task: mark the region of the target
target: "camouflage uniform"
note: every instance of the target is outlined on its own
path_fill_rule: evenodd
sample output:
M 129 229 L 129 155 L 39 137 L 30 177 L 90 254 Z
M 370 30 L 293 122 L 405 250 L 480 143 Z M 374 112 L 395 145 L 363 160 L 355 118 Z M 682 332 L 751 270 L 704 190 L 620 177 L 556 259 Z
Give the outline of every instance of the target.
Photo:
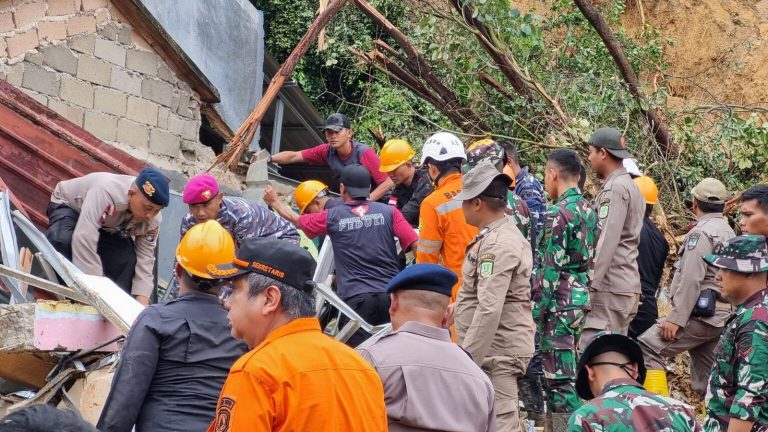
M 574 386 L 576 374 L 576 351 L 589 303 L 590 269 L 593 261 L 598 235 L 598 222 L 597 215 L 577 188 L 571 188 L 561 195 L 550 209 L 540 244 L 541 264 L 536 270 L 535 281 L 536 292 L 540 293 L 541 297 L 534 310 L 534 319 L 538 322 L 543 356 L 544 374 L 548 389 L 547 395 L 549 411 L 557 413 L 570 413 L 582 405 Z
M 730 418 L 754 422 L 752 431 L 768 431 L 768 344 L 768 287 L 754 294 L 738 307 L 736 311 L 726 324 L 715 352 L 716 359 L 709 382 L 709 386 L 706 399 L 707 413 L 704 428 L 708 431 L 728 430 Z M 744 235 L 732 239 L 719 245 L 714 254 L 705 256 L 705 260 L 714 266 L 744 273 L 768 272 L 768 253 L 764 236 Z
M 609 381 L 603 389 L 601 395 L 585 404 L 572 415 L 569 422 L 568 432 L 594 431 L 607 432 L 619 432 L 632 431 L 637 432 L 678 431 L 683 432 L 696 431 L 702 431 L 702 427 L 696 420 L 695 413 L 691 407 L 679 401 L 649 392 L 633 379 L 625 378 Z
M 530 212 L 531 222 L 531 239 L 537 239 L 539 235 L 538 233 L 543 229 L 547 216 L 546 202 L 543 189 L 540 181 L 530 174 L 528 167 L 523 167 L 516 176 L 515 181 L 515 192 L 526 204 Z M 535 254 L 534 259 L 534 267 L 538 265 L 537 258 L 539 254 Z
M 513 219 L 517 227 L 526 239 L 533 245 L 536 239 L 532 237 L 531 222 L 531 217 L 529 209 L 527 205 L 514 191 L 510 190 L 508 193 L 508 204 L 505 213 Z

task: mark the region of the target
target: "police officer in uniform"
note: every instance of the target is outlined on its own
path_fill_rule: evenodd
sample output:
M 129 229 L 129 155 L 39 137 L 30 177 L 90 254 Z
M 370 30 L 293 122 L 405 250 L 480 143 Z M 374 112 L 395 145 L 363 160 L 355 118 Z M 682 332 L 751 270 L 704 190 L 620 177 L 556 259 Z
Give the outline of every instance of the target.
M 602 128 L 593 133 L 589 140 L 589 158 L 592 168 L 599 178 L 604 179 L 603 186 L 594 201 L 600 227 L 600 234 L 595 255 L 593 280 L 590 295 L 591 310 L 587 318 L 581 344 L 589 340 L 599 331 L 606 330 L 627 334 L 629 325 L 637 312 L 641 288 L 637 257 L 645 207 L 645 201 L 639 189 L 623 165 L 622 160 L 631 157 L 620 132 L 612 128 Z
M 410 266 L 394 277 L 387 287 L 391 300 L 390 315 L 394 332 L 375 340 L 371 338 L 356 349 L 375 368 L 383 383 L 389 431 L 433 431 L 478 432 L 495 431 L 494 390 L 490 380 L 465 351 L 452 342 L 445 326 L 452 287 L 457 282 L 457 275 L 444 267 L 435 264 L 423 263 Z
M 166 176 L 155 168 L 144 168 L 137 177 L 108 173 L 94 173 L 81 177 L 60 182 L 55 187 L 47 212 L 49 223 L 46 236 L 55 249 L 69 259 L 86 274 L 108 277 L 121 288 L 135 297 L 141 303 L 147 306 L 154 289 L 153 273 L 159 226 L 162 219 L 160 210 L 169 204 L 169 182 Z
M 530 359 L 534 353 L 534 339 L 535 327 L 532 317 L 530 280 L 532 269 L 532 258 L 530 245 L 517 228 L 513 220 L 505 215 L 507 192 L 511 179 L 505 174 L 501 174 L 490 161 L 483 161 L 462 178 L 462 191 L 454 198 L 462 203 L 462 208 L 466 222 L 480 230 L 468 247 L 462 269 L 463 280 L 455 304 L 455 327 L 459 343 L 488 374 L 495 388 L 496 398 L 495 406 L 498 432 L 520 431 L 517 379 L 524 374 Z
M 703 257 L 713 252 L 718 243 L 731 239 L 736 234 L 723 218 L 724 205 L 729 196 L 724 184 L 713 178 L 705 178 L 692 189 L 693 210 L 698 219 L 696 225 L 690 230 L 678 251 L 678 258 L 671 286 L 671 311 L 660 322 L 643 333 L 638 339 L 643 349 L 649 376 L 646 388 L 664 395 L 669 395 L 666 380 L 665 357 L 673 357 L 688 350 L 691 358 L 691 373 L 692 387 L 702 398 L 705 393 L 710 371 L 715 360 L 714 349 L 723 327 L 731 312 L 731 305 L 723 300 L 716 279 L 717 268 L 704 262 Z

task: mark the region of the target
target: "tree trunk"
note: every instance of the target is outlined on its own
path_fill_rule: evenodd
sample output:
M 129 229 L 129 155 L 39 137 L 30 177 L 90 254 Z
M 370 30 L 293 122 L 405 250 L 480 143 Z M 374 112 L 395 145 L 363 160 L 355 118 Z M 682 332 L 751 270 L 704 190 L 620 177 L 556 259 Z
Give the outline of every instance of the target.
M 600 13 L 595 7 L 591 0 L 573 0 L 578 8 L 598 34 L 612 57 L 640 110 L 646 118 L 655 140 L 662 148 L 663 153 L 670 155 L 674 149 L 669 131 L 656 111 L 651 107 L 646 97 L 640 88 L 638 79 L 621 45 Z
M 247 149 L 254 136 L 263 117 L 285 83 L 292 74 L 297 64 L 323 29 L 341 8 L 346 4 L 348 0 L 334 0 L 317 16 L 304 35 L 272 79 L 265 93 L 253 111 L 237 131 L 229 144 L 227 149 L 219 155 L 208 169 L 209 170 L 220 164 L 224 164 L 226 169 L 233 169 Z

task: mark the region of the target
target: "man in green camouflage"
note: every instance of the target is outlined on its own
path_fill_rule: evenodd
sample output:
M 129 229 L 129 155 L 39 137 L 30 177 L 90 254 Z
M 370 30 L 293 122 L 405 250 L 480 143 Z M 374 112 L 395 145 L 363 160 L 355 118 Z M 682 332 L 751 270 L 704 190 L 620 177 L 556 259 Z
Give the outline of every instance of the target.
M 540 235 L 539 249 L 541 261 L 534 278 L 534 290 L 540 297 L 534 310 L 534 319 L 538 324 L 541 337 L 541 347 L 548 408 L 546 423 L 555 431 L 564 431 L 571 413 L 582 405 L 575 389 L 576 367 L 576 353 L 589 305 L 590 270 L 592 266 L 599 232 L 597 215 L 578 189 L 581 163 L 576 152 L 566 149 L 558 149 L 551 152 L 545 168 L 545 189 L 555 202 L 548 211 L 545 225 Z
M 742 235 L 719 244 L 713 254 L 704 256 L 704 260 L 720 269 L 716 277 L 724 297 L 738 307 L 726 324 L 715 352 L 716 361 L 711 374 L 706 401 L 707 415 L 704 425 L 705 431 L 768 431 L 768 289 L 766 285 L 768 270 L 768 254 L 765 235 Z
M 467 161 L 462 167 L 462 173 L 465 174 L 468 172 L 483 160 L 488 160 L 501 172 L 502 172 L 506 158 L 504 151 L 496 142 L 491 139 L 482 139 L 469 145 L 467 152 Z M 514 192 L 514 187 L 510 187 L 507 196 L 508 203 L 505 213 L 512 218 L 516 226 L 533 247 L 535 239 L 531 238 L 531 217 L 529 209 L 525 201 Z
M 672 431 L 679 432 L 699 432 L 703 429 L 697 421 L 692 407 L 674 399 L 656 394 L 645 390 L 640 383 L 645 379 L 646 370 L 641 349 L 638 343 L 626 336 L 616 333 L 604 331 L 596 334 L 585 348 L 579 360 L 576 388 L 579 396 L 589 401 L 573 413 L 569 422 L 568 432 L 590 431 L 621 432 L 627 431 L 640 432 Z

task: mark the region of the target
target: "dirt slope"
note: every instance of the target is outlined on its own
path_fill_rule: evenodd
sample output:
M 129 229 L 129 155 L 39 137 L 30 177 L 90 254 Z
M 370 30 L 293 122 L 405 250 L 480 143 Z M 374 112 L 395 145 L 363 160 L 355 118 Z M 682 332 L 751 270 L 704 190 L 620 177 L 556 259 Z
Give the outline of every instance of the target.
M 665 60 L 669 65 L 666 72 L 676 78 L 668 77 L 665 81 L 660 74 L 643 77 L 648 85 L 668 85 L 670 95 L 669 104 L 671 108 L 696 105 L 711 105 L 721 103 L 737 105 L 768 107 L 768 0 L 627 0 L 626 9 L 622 20 L 624 29 L 629 35 L 637 35 L 642 29 L 642 16 L 648 25 L 659 28 L 664 39 L 671 38 L 675 44 L 665 47 Z M 510 3 L 523 10 L 533 10 L 546 17 L 549 10 L 546 0 L 518 0 Z

